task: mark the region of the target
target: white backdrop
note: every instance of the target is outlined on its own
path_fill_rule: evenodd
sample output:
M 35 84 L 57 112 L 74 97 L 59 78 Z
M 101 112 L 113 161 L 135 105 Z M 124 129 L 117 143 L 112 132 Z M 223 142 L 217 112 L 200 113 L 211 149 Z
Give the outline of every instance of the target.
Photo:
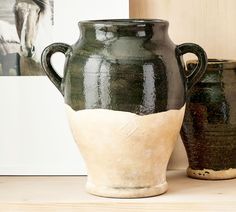
M 67 122 L 64 110 L 63 99 L 53 84 L 45 77 L 0 77 L 0 171 L 0 175 L 39 175 L 44 174 L 48 175 L 53 174 L 85 174 L 85 168 L 76 145 L 73 140 Z M 55 13 L 54 42 L 65 42 L 72 45 L 79 37 L 79 32 L 77 24 L 79 20 L 95 19 L 122 18 L 128 18 L 128 0 L 54 0 L 55 4 Z M 58 55 L 53 58 L 54 67 L 61 72 L 63 65 L 63 59 L 62 55 Z

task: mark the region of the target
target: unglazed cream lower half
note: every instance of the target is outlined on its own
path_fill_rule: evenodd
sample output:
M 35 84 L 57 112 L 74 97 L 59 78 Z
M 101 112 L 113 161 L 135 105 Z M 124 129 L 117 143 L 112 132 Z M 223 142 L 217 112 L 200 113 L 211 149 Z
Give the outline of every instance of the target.
M 91 109 L 75 111 L 69 106 L 65 105 L 68 116 L 70 126 L 75 140 L 78 145 L 82 155 L 84 157 L 88 172 L 87 191 L 96 195 L 109 197 L 130 198 L 152 196 L 163 193 L 167 190 L 166 175 L 166 168 L 172 151 L 177 140 L 182 123 L 185 110 L 185 106 L 178 110 L 171 110 L 164 112 L 142 116 L 127 112 L 117 111 L 102 109 Z

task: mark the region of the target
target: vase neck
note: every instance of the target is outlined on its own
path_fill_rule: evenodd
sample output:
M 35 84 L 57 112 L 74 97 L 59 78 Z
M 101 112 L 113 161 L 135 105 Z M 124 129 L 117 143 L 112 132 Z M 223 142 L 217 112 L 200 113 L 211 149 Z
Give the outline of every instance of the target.
M 167 21 L 157 20 L 136 20 L 128 19 L 126 20 L 115 20 L 87 21 L 79 22 L 79 26 L 82 38 L 92 41 L 92 40 L 101 41 L 101 42 L 113 39 L 119 37 L 133 37 L 147 39 L 162 39 L 168 32 L 168 25 L 169 25 Z

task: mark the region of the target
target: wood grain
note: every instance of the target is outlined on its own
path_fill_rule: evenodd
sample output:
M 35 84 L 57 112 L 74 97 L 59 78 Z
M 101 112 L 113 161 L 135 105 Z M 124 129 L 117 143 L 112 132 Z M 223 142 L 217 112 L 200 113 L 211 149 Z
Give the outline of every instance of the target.
M 175 43 L 194 42 L 202 46 L 206 50 L 208 57 L 215 58 L 219 58 L 236 59 L 236 29 L 235 25 L 236 15 L 236 0 L 162 0 L 130 0 L 130 18 L 156 18 L 165 19 L 170 22 L 170 26 L 169 30 L 170 36 Z
M 236 190 L 231 188 L 236 187 L 236 180 L 218 181 L 207 181 L 190 179 L 185 176 L 185 171 L 168 171 L 169 191 L 165 194 L 157 197 L 136 199 L 116 199 L 96 197 L 85 192 L 84 186 L 86 179 L 85 177 L 66 176 L 54 177 L 28 177 L 0 177 L 0 211 L 8 212 L 25 212 L 32 211 L 36 212 L 53 211 L 59 212 L 64 211 L 72 211 L 88 212 L 92 211 L 101 212 L 116 212 L 120 211 L 125 212 L 136 212 L 173 211 L 189 211 L 193 212 L 204 211 L 212 211 L 216 212 L 227 211 L 235 211 L 236 207 Z

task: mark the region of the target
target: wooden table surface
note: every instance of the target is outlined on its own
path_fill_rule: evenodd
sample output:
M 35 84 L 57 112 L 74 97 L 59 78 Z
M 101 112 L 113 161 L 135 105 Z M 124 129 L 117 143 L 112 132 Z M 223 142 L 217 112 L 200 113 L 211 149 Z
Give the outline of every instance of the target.
M 84 186 L 87 178 L 83 176 L 0 176 L 0 212 L 8 212 L 21 211 L 26 212 L 31 211 L 35 212 L 42 211 L 54 211 L 59 212 L 63 211 L 96 212 L 115 212 L 119 211 L 124 212 L 169 211 L 180 211 L 201 212 L 212 211 L 217 212 L 236 211 L 236 179 L 232 180 L 216 181 L 206 181 L 187 178 L 184 170 L 178 170 L 174 171 L 168 171 L 167 178 L 169 185 L 169 189 L 167 193 L 158 197 L 135 199 L 114 199 L 97 197 L 86 193 Z

